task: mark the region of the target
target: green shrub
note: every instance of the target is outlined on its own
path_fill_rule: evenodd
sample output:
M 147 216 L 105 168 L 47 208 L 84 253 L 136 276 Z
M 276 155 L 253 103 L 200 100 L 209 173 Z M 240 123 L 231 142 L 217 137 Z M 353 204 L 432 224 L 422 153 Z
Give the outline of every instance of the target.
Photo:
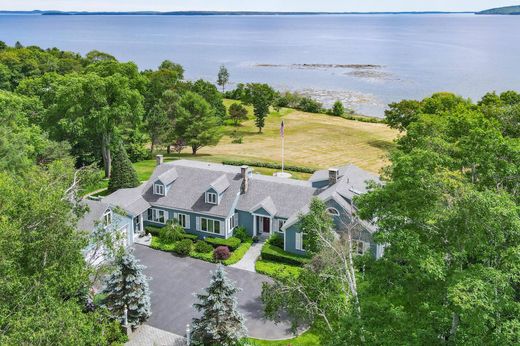
M 240 239 L 241 242 L 246 242 L 252 240 L 252 237 L 248 234 L 246 229 L 242 226 L 240 226 L 234 229 L 233 235 L 234 237 Z
M 200 240 L 196 242 L 195 247 L 195 251 L 201 253 L 207 253 L 212 251 L 213 249 L 213 247 L 209 244 L 206 242 L 202 240 Z
M 171 223 L 168 223 L 167 225 L 160 229 L 160 237 L 163 242 L 167 243 L 171 243 L 182 240 L 185 233 L 184 229 L 179 225 Z
M 268 243 L 280 248 L 284 249 L 284 239 L 282 235 L 274 233 L 270 238 L 269 237 Z
M 266 243 L 263 247 L 261 252 L 261 256 L 263 260 L 267 260 L 294 265 L 299 265 L 301 266 L 309 262 L 309 257 L 292 254 L 284 251 L 283 249 L 268 243 Z
M 275 262 L 264 260 L 257 260 L 255 264 L 255 270 L 259 273 L 281 280 L 289 278 L 297 278 L 300 274 L 303 269 L 299 266 Z
M 242 259 L 245 254 L 249 249 L 250 248 L 252 243 L 252 239 L 250 239 L 240 244 L 240 245 L 236 250 L 232 252 L 230 257 L 226 260 L 223 261 L 223 264 L 227 265 L 231 265 L 236 263 L 240 260 Z
M 245 165 L 255 167 L 267 168 L 276 169 L 281 169 L 282 167 L 280 163 L 266 162 L 253 161 L 243 160 L 226 160 L 221 162 L 226 165 L 240 166 Z M 285 165 L 284 168 L 289 171 L 313 174 L 317 169 L 307 167 L 297 166 Z
M 194 242 L 200 238 L 196 235 L 194 234 L 184 233 L 186 232 L 182 233 L 182 239 L 188 239 L 192 241 L 193 242 Z
M 193 251 L 189 253 L 190 257 L 201 260 L 214 263 L 215 262 L 213 258 L 213 252 L 211 251 L 207 253 L 201 253 L 194 251 Z
M 156 236 L 152 236 L 151 244 L 150 247 L 157 250 L 166 251 L 170 252 L 174 250 L 175 243 L 163 243 L 160 238 L 161 237 Z
M 227 246 L 232 251 L 236 250 L 241 243 L 241 240 L 235 237 L 232 237 L 227 239 L 221 238 L 205 238 L 205 241 L 210 244 L 214 247 L 223 246 Z
M 182 240 L 175 243 L 173 251 L 178 254 L 182 256 L 186 256 L 190 254 L 192 247 L 193 244 L 191 240 L 187 239 Z
M 152 226 L 145 226 L 145 229 L 146 233 L 149 233 L 154 236 L 159 236 L 161 228 Z

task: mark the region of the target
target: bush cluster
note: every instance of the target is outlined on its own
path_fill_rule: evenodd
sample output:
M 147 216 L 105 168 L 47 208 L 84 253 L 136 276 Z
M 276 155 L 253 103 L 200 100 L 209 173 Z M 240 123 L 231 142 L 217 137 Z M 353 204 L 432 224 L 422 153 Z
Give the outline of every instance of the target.
M 292 254 L 286 252 L 281 248 L 273 245 L 269 243 L 267 243 L 263 246 L 261 254 L 262 260 L 267 260 L 294 265 L 302 266 L 310 261 L 309 257 Z
M 172 243 L 183 239 L 183 234 L 185 234 L 184 230 L 181 226 L 173 224 L 174 223 L 170 223 L 160 229 L 159 235 L 162 241 L 166 243 Z
M 251 241 L 252 239 L 250 235 L 247 232 L 245 228 L 246 227 L 240 226 L 236 228 L 235 229 L 233 233 L 234 237 L 239 238 L 242 243 L 244 242 Z
M 255 167 L 259 167 L 275 169 L 281 169 L 282 165 L 278 163 L 266 162 L 253 161 L 241 160 L 226 160 L 221 162 L 226 165 L 240 166 L 245 165 Z M 284 169 L 289 171 L 313 174 L 317 169 L 306 167 L 298 166 L 284 165 Z
M 219 246 L 214 249 L 213 256 L 214 260 L 219 261 L 225 260 L 229 258 L 231 255 L 229 248 L 226 246 Z
M 186 256 L 190 254 L 192 248 L 193 242 L 189 239 L 184 239 L 175 243 L 173 251 L 179 255 L 184 256 Z
M 214 247 L 225 246 L 229 248 L 232 251 L 236 250 L 241 243 L 241 240 L 235 237 L 232 237 L 227 239 L 219 238 L 205 238 L 205 241 L 210 244 Z
M 274 234 L 269 238 L 268 243 L 280 248 L 284 249 L 284 237 L 279 234 Z
M 195 247 L 195 251 L 201 253 L 207 253 L 212 251 L 213 249 L 213 247 L 209 244 L 206 242 L 202 240 L 200 240 L 196 242 Z

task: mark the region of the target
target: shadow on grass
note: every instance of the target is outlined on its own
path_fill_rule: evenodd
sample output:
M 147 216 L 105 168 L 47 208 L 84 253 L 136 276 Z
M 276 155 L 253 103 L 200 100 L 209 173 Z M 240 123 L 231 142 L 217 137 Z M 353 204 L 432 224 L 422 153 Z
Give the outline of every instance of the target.
M 394 145 L 392 142 L 381 140 L 372 140 L 367 142 L 372 147 L 388 151 L 394 147 Z

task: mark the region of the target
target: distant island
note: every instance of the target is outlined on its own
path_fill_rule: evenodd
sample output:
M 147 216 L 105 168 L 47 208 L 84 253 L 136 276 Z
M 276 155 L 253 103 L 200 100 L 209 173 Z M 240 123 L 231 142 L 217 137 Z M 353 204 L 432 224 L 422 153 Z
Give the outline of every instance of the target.
M 341 15 L 372 14 L 472 14 L 475 12 L 451 12 L 433 11 L 411 12 L 266 12 L 244 11 L 173 11 L 169 12 L 151 11 L 110 12 L 68 11 L 44 10 L 22 11 L 4 11 L 0 10 L 0 14 L 11 14 L 18 15 L 22 14 L 35 15 L 107 15 L 155 15 L 176 16 L 203 16 L 226 15 Z
M 481 15 L 520 15 L 520 5 L 516 5 L 518 6 L 511 6 L 496 8 L 486 10 L 479 12 L 475 13 Z

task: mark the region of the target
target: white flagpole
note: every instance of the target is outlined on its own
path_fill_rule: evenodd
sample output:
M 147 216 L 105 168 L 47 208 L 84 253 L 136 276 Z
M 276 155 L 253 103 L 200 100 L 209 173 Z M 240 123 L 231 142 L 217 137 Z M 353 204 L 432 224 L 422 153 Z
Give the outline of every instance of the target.
M 282 139 L 282 176 L 284 172 L 284 137 L 285 137 L 283 134 Z

